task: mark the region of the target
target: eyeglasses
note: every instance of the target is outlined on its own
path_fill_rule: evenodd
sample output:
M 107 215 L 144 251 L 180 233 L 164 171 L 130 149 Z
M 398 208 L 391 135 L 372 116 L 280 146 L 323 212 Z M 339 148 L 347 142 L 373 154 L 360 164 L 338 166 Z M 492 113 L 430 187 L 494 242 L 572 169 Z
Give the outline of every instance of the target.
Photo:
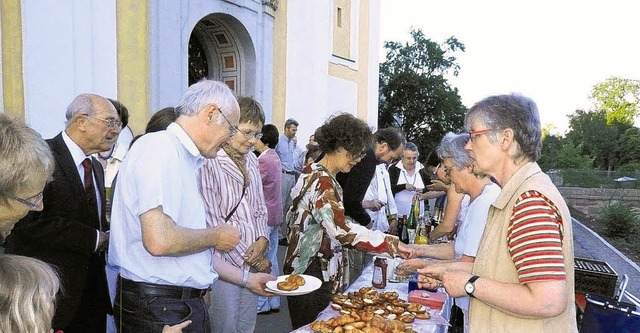
M 40 207 L 42 203 L 43 199 L 43 192 L 40 192 L 40 193 L 32 197 L 25 199 L 20 198 L 15 196 L 7 195 L 5 194 L 6 197 L 13 199 L 22 204 L 30 208 L 31 209 L 36 209 Z
M 361 153 L 357 154 L 351 155 L 351 159 L 353 160 L 362 159 L 367 155 L 365 150 L 364 149 Z
M 83 114 L 89 118 L 91 118 L 99 120 L 104 122 L 108 128 L 112 129 L 116 129 L 116 128 L 120 129 L 122 125 L 122 123 L 120 120 L 114 119 L 106 119 L 98 117 L 92 116 L 93 115 Z
M 434 177 L 437 173 L 437 172 L 441 165 L 441 163 L 439 163 L 435 168 L 432 173 L 433 176 L 434 174 Z
M 470 140 L 475 142 L 475 138 L 481 135 L 486 134 L 494 130 L 492 129 L 483 129 L 481 130 L 471 131 L 468 133 L 470 137 Z
M 256 138 L 254 139 L 259 140 L 262 136 L 263 138 L 263 133 L 259 132 L 258 133 L 249 131 L 250 132 L 247 132 L 243 131 L 238 128 L 238 132 L 244 135 L 245 139 L 250 140 Z
M 247 134 L 245 134 L 245 132 L 240 131 L 238 127 L 232 124 L 224 114 L 221 109 L 218 108 L 218 110 L 227 123 L 228 123 L 230 132 L 230 136 L 232 136 L 239 132 L 242 132 L 247 138 Z
M 447 167 L 445 166 L 443 170 L 446 176 L 449 177 L 450 177 L 450 174 L 452 167 Z

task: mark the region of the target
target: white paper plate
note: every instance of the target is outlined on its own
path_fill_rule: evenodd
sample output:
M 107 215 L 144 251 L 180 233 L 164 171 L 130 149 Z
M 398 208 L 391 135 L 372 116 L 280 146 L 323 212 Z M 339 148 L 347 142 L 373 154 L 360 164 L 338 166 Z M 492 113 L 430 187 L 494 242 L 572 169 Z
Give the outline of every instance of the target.
M 275 294 L 283 296 L 295 296 L 307 294 L 314 291 L 318 289 L 322 284 L 321 280 L 315 277 L 302 274 L 298 274 L 305 279 L 305 285 L 299 287 L 298 289 L 290 291 L 285 291 L 277 289 L 277 283 L 284 281 L 290 275 L 284 275 L 277 277 L 277 280 L 267 282 L 266 285 L 267 286 L 266 290 Z

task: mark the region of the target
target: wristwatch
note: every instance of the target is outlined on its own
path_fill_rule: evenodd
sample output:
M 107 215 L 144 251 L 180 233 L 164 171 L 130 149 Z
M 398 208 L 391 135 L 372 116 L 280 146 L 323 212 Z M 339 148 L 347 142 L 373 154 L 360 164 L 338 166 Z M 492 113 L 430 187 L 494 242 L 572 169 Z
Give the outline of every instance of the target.
M 475 281 L 480 277 L 475 275 L 471 277 L 465 285 L 464 288 L 467 294 L 471 297 L 476 297 L 472 294 L 475 292 Z

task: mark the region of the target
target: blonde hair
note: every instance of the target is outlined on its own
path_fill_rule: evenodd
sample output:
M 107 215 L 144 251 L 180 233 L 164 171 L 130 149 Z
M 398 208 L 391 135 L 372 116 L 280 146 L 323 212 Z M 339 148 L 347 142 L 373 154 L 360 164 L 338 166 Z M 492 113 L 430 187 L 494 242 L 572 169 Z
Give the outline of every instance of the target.
M 49 333 L 51 329 L 51 324 L 55 309 L 55 298 L 60 286 L 59 277 L 55 270 L 45 262 L 33 258 L 14 255 L 2 255 L 0 259 L 0 333 L 24 332 L 39 333 Z

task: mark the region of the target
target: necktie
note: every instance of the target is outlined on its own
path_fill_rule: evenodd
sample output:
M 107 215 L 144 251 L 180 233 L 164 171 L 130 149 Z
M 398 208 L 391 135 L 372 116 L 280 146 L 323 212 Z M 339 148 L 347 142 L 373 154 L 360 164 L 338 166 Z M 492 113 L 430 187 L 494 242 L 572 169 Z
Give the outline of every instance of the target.
M 94 188 L 93 183 L 92 168 L 91 160 L 89 158 L 85 158 L 82 163 L 84 170 L 84 188 L 88 195 L 90 193 L 88 192 L 93 192 L 95 198 Z
M 101 222 L 99 217 L 97 201 L 94 184 L 93 183 L 93 176 L 92 172 L 93 168 L 92 166 L 91 159 L 85 158 L 82 163 L 84 170 L 84 186 L 87 202 L 89 207 L 94 215 L 98 220 L 100 230 L 102 230 L 101 226 Z

